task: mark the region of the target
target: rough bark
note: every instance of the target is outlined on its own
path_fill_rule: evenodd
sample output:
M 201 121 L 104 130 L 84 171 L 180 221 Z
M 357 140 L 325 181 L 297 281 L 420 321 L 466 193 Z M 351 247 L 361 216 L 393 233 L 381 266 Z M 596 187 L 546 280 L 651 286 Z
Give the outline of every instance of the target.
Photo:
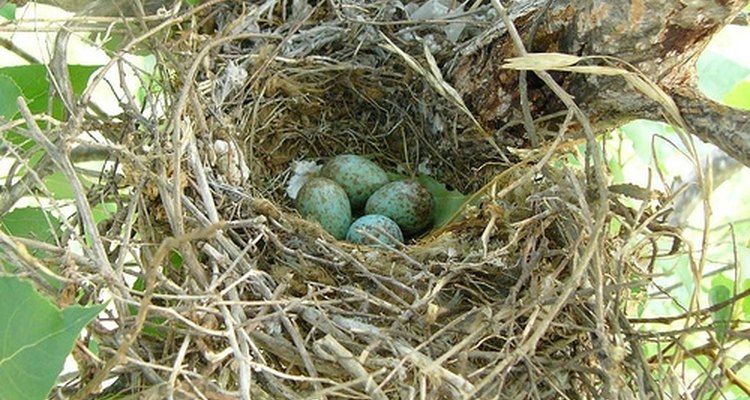
M 549 0 L 527 0 L 512 3 L 508 11 L 531 52 L 557 52 L 581 56 L 609 56 L 609 60 L 598 59 L 598 64 L 609 62 L 618 66 L 634 67 L 672 96 L 679 109 L 688 131 L 717 146 L 744 164 L 750 167 L 750 113 L 718 104 L 706 98 L 696 89 L 695 62 L 713 35 L 737 17 L 748 1 L 741 0 L 697 0 L 688 2 L 680 0 Z M 500 26 L 496 31 L 464 49 L 451 69 L 451 77 L 470 108 L 487 130 L 498 132 L 500 140 L 506 143 L 528 145 L 527 136 L 519 124 L 516 130 L 498 131 L 504 125 L 520 119 L 519 72 L 501 68 L 503 61 L 518 54 L 504 28 Z M 575 98 L 580 107 L 587 112 L 593 123 L 603 128 L 637 118 L 663 119 L 662 111 L 658 104 L 637 92 L 620 77 L 587 74 L 555 73 L 555 77 Z M 529 73 L 528 96 L 531 112 L 535 118 L 561 111 L 563 107 L 542 83 Z

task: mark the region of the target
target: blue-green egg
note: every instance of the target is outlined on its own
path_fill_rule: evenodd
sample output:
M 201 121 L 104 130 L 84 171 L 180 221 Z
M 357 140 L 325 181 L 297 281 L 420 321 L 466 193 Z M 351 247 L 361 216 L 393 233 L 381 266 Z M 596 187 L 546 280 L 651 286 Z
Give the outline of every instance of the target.
M 346 192 L 335 182 L 329 179 L 320 177 L 316 177 L 308 180 L 300 189 L 296 198 L 296 206 L 301 215 L 307 219 L 317 221 L 328 232 L 337 239 L 341 240 L 345 237 L 352 220 L 351 207 Z
M 404 234 L 409 235 L 415 234 L 427 227 L 431 221 L 434 207 L 434 201 L 429 191 L 422 185 L 415 180 L 410 179 L 392 182 L 383 186 L 371 195 L 366 204 L 365 209 L 365 214 L 380 214 L 388 217 L 398 224 Z
M 397 223 L 391 219 L 382 215 L 373 214 L 363 216 L 354 221 L 349 228 L 346 238 L 349 241 L 358 244 L 377 246 L 382 243 L 394 245 L 394 239 L 400 243 L 404 241 L 403 235 Z M 363 231 L 373 236 L 376 240 L 368 237 Z
M 349 154 L 339 155 L 328 161 L 321 170 L 321 175 L 334 181 L 340 185 L 348 195 L 350 203 L 354 210 L 361 210 L 364 206 L 368 198 L 378 189 L 389 182 L 388 176 L 384 170 L 373 162 L 361 156 Z

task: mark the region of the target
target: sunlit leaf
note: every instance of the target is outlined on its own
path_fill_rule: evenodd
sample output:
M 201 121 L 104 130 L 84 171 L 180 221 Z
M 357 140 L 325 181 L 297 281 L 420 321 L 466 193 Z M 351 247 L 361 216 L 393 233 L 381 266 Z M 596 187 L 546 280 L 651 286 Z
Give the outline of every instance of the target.
M 719 342 L 723 342 L 727 332 L 732 315 L 732 309 L 731 305 L 727 305 L 714 312 L 712 318 L 714 322 L 716 335 Z M 732 297 L 732 290 L 728 287 L 720 284 L 711 286 L 709 293 L 709 302 L 712 306 L 728 300 Z
M 451 217 L 462 207 L 469 197 L 456 190 L 449 190 L 446 185 L 438 181 L 431 177 L 425 175 L 421 175 L 416 178 L 432 195 L 434 201 L 435 207 L 433 214 L 433 228 L 439 228 L 449 222 Z
M 43 242 L 54 244 L 61 233 L 61 222 L 56 218 L 38 207 L 16 208 L 0 219 L 0 229 L 10 235 L 17 237 L 33 239 Z M 42 257 L 46 256 L 46 252 L 36 249 L 28 249 L 30 255 L 37 257 Z M 13 273 L 16 267 L 7 262 L 3 264 L 3 269 L 7 272 Z M 60 284 L 57 280 L 50 278 L 49 283 L 56 287 Z
M 735 86 L 740 81 L 750 74 L 750 67 L 741 64 L 716 51 L 708 50 L 701 55 L 696 64 L 698 76 L 698 87 L 708 97 L 716 101 L 721 101 Z
M 18 113 L 18 108 L 16 104 L 16 99 L 23 93 L 16 83 L 12 78 L 5 75 L 0 75 L 0 117 L 4 118 L 7 121 L 13 120 Z
M 43 210 L 38 207 L 27 207 L 23 208 L 18 208 L 5 215 L 0 221 L 0 229 L 11 235 L 21 237 L 29 238 L 48 243 L 54 243 L 60 232 L 60 221 Z
M 91 307 L 74 306 L 61 310 L 33 289 L 32 284 L 15 277 L 0 277 L 0 399 L 8 400 L 45 399 L 55 383 L 67 356 L 72 350 L 76 339 L 84 327 L 103 309 L 103 305 Z
M 742 311 L 744 315 L 744 319 L 746 320 L 750 319 L 750 296 L 747 296 L 742 299 Z M 750 289 L 750 279 L 745 279 L 742 284 L 742 291 L 746 291 L 746 290 Z
M 750 110 L 750 81 L 744 80 L 737 83 L 724 98 L 724 103 L 730 106 L 743 109 Z
M 7 3 L 1 7 L 0 8 L 0 17 L 4 18 L 11 21 L 16 19 L 16 10 L 17 8 L 15 4 L 11 3 Z
M 5 76 L 16 84 L 25 98 L 32 113 L 45 113 L 49 111 L 49 91 L 50 87 L 49 83 L 47 66 L 40 64 L 26 65 L 0 68 L 0 76 Z M 90 75 L 100 67 L 98 66 L 69 65 L 69 72 L 73 90 L 75 95 L 80 95 L 86 87 Z M 52 106 L 52 116 L 59 119 L 62 117 L 62 103 L 57 99 Z M 15 97 L 12 102 L 15 104 Z
M 63 173 L 58 171 L 45 177 L 43 181 L 46 188 L 52 195 L 53 198 L 60 200 L 74 198 L 74 193 L 70 184 L 69 180 L 65 177 Z
M 169 254 L 169 259 L 170 265 L 176 269 L 178 269 L 182 267 L 184 261 L 182 255 L 178 252 L 175 250 L 171 250 Z
M 92 207 L 92 212 L 95 222 L 98 223 L 102 221 L 110 218 L 116 213 L 117 209 L 117 204 L 112 202 L 105 203 L 99 203 Z

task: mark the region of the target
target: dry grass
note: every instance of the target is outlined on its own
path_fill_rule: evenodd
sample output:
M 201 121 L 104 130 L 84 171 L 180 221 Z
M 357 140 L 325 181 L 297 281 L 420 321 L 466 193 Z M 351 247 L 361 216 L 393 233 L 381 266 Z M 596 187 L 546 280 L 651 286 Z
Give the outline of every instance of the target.
M 151 81 L 143 108 L 132 98 L 124 102 L 128 112 L 108 121 L 77 107 L 70 124 L 50 127 L 50 132 L 26 132 L 34 138 L 53 137 L 47 153 L 59 169 L 68 155 L 53 148 L 83 131 L 105 127 L 110 142 L 102 147 L 123 166 L 125 180 L 105 179 L 86 192 L 78 190 L 78 220 L 71 220 L 70 235 L 44 264 L 58 266 L 72 293 L 87 292 L 92 302 L 109 292 L 116 312 L 108 327 L 99 319 L 89 329 L 101 347 L 98 356 L 81 345 L 74 353 L 82 372 L 56 389 L 83 399 L 109 377 L 119 378 L 107 391 L 142 398 L 315 398 L 578 399 L 662 397 L 624 311 L 635 289 L 646 285 L 652 240 L 671 233 L 651 232 L 660 217 L 656 202 L 643 202 L 641 209 L 625 209 L 607 187 L 600 153 L 584 116 L 569 99 L 560 99 L 571 107 L 555 119 L 535 125 L 558 137 L 533 151 L 508 148 L 500 135 L 483 131 L 445 77 L 458 49 L 474 46 L 498 27 L 488 4 L 448 20 L 411 20 L 394 2 L 336 1 L 309 3 L 271 0 L 254 4 L 214 0 L 177 15 L 131 24 L 127 49 L 145 49 L 156 54 L 159 80 Z M 399 248 L 378 250 L 335 241 L 315 224 L 299 219 L 284 192 L 293 160 L 321 159 L 345 152 L 366 155 L 392 171 L 415 175 L 426 161 L 437 179 L 474 196 L 472 201 L 451 223 Z M 557 161 L 580 143 L 568 139 L 573 120 L 586 133 L 588 173 Z M 113 197 L 119 211 L 105 223 L 86 222 L 84 202 Z M 91 251 L 74 257 L 68 249 L 81 228 L 90 234 Z M 443 28 L 457 21 L 467 24 L 458 42 L 449 41 Z M 229 152 L 216 151 L 219 140 L 229 143 Z M 614 219 L 622 224 L 616 231 L 609 226 Z M 138 278 L 136 287 L 124 284 Z

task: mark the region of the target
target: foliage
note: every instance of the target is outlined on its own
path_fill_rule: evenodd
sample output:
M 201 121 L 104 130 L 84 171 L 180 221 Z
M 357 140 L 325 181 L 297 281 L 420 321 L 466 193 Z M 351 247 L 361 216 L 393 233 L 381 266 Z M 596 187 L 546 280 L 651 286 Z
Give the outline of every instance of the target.
M 58 310 L 49 300 L 33 289 L 29 281 L 12 275 L 0 277 L 0 359 L 0 399 L 43 399 L 56 382 L 64 363 L 82 329 L 103 309 L 104 305 L 88 307 L 73 306 Z M 58 172 L 43 177 L 39 201 L 25 201 L 25 206 L 15 208 L 0 217 L 0 229 L 10 238 L 27 239 L 56 246 L 63 234 L 60 208 L 74 197 L 70 182 Z M 63 106 L 50 84 L 48 66 L 41 64 L 0 67 L 0 119 L 11 122 L 21 118 L 16 99 L 23 98 L 33 114 L 45 114 L 61 123 L 65 117 Z M 19 130 L 5 130 L 1 137 L 3 149 L 9 149 L 19 163 L 16 168 L 2 171 L 10 176 L 3 177 L 8 182 L 18 182 L 22 179 L 39 177 L 34 169 L 44 153 L 26 136 L 20 133 L 27 125 L 21 125 Z M 80 95 L 87 86 L 90 77 L 100 66 L 68 65 L 73 95 Z M 54 265 L 49 267 L 52 275 L 44 273 L 42 284 L 53 290 L 60 290 L 63 284 L 53 275 L 58 272 Z M 43 260 L 52 254 L 33 247 L 22 247 L 24 256 Z M 0 259 L 6 273 L 15 274 L 23 271 L 0 251 Z M 6 3 L 0 10 L 0 17 L 15 19 L 15 5 Z M 55 209 L 42 205 L 49 199 L 62 200 Z M 48 120 L 39 122 L 40 129 L 48 126 Z
M 54 385 L 61 370 L 65 359 L 72 349 L 75 341 L 82 329 L 103 309 L 104 305 L 88 307 L 72 306 L 61 310 L 34 290 L 29 282 L 15 277 L 0 277 L 0 321 L 4 321 L 0 326 L 0 398 L 7 400 L 43 399 Z
M 746 167 L 709 193 L 710 213 L 706 214 L 702 205 L 693 212 L 682 234 L 692 251 L 654 259 L 653 271 L 657 274 L 649 288 L 650 297 L 641 297 L 633 315 L 646 321 L 683 315 L 722 304 L 707 314 L 710 318 L 690 322 L 691 334 L 678 336 L 679 345 L 685 348 L 688 355 L 694 347 L 710 355 L 714 348 L 723 353 L 723 359 L 701 356 L 687 357 L 675 367 L 700 382 L 710 382 L 717 368 L 730 368 L 741 365 L 748 343 L 735 333 L 746 329 L 750 316 L 750 296 L 731 301 L 750 287 L 750 244 L 745 238 L 750 237 L 750 207 L 747 203 L 747 180 L 750 175 Z M 667 193 L 671 183 L 689 177 L 694 168 L 682 140 L 671 126 L 651 121 L 635 121 L 620 128 L 608 146 L 611 166 L 616 183 L 632 182 Z M 722 47 L 732 42 L 726 38 L 729 33 L 748 34 L 746 29 L 733 28 L 723 34 L 718 44 L 710 46 L 698 62 L 699 87 L 712 99 L 734 107 L 750 109 L 750 64 L 742 52 Z M 670 324 L 644 323 L 639 327 L 644 331 L 658 333 L 663 337 L 657 346 L 643 346 L 647 357 L 672 357 L 676 353 L 664 350 L 674 347 L 666 340 L 670 333 L 680 329 L 687 320 L 677 319 Z M 705 157 L 713 151 L 713 147 L 695 142 L 700 157 Z M 745 383 L 750 379 L 750 372 L 740 367 L 737 378 Z M 738 398 L 742 391 L 734 387 L 723 392 L 730 398 Z M 662 252 L 666 253 L 671 243 L 659 243 Z M 734 42 L 745 40 L 739 36 Z M 700 255 L 704 248 L 706 257 Z

